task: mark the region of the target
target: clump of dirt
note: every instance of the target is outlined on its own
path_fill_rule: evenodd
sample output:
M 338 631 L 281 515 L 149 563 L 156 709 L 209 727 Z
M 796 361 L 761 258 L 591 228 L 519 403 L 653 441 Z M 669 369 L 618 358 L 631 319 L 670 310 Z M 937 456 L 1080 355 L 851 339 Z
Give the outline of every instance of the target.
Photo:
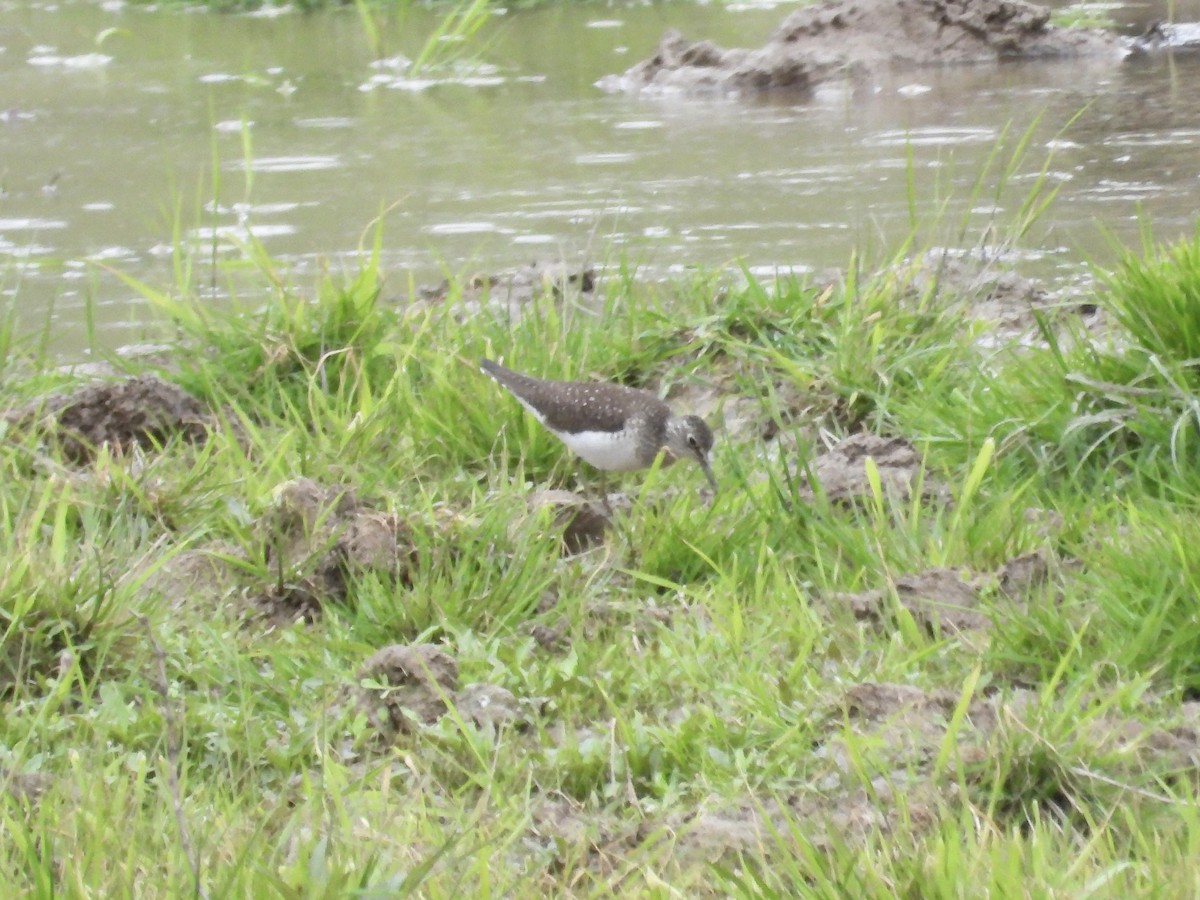
M 574 555 L 601 545 L 611 525 L 611 514 L 601 504 L 591 501 L 565 490 L 547 489 L 535 492 L 529 499 L 528 504 L 532 512 L 545 508 L 553 510 L 553 527 L 561 532 L 562 550 L 565 555 Z
M 1066 29 L 1049 24 L 1050 10 L 1019 0 L 826 0 L 791 12 L 761 49 L 724 49 L 707 41 L 688 42 L 676 31 L 667 31 L 654 55 L 619 75 L 600 80 L 601 88 L 630 92 L 688 93 L 751 93 L 774 89 L 807 90 L 833 78 L 863 79 L 886 69 L 943 64 L 994 63 L 1008 60 L 1105 55 L 1116 61 L 1126 54 L 1119 37 L 1096 29 Z
M 813 790 L 782 797 L 777 795 L 706 799 L 690 811 L 649 812 L 631 795 L 622 807 L 635 813 L 633 817 L 564 798 L 548 799 L 534 808 L 528 844 L 550 850 L 564 862 L 583 863 L 589 871 L 605 877 L 629 866 L 632 854 L 647 854 L 685 868 L 747 856 L 769 859 L 776 854 L 793 852 L 795 836 L 802 834 L 806 846 L 819 848 L 863 841 L 873 834 L 921 832 L 937 824 L 936 811 L 944 796 L 956 793 L 956 785 L 913 784 L 902 790 L 882 781 L 869 790 L 859 787 L 833 791 Z
M 940 480 L 923 472 L 922 461 L 910 442 L 900 437 L 887 438 L 860 432 L 845 439 L 817 457 L 812 464 L 812 475 L 821 492 L 832 504 L 847 505 L 872 496 L 871 484 L 867 475 L 866 460 L 871 459 L 875 464 L 884 496 L 901 503 L 911 497 L 914 490 L 919 490 L 922 502 L 945 504 L 950 500 L 949 490 Z M 800 500 L 811 501 L 815 495 L 812 485 L 805 483 L 799 487 Z
M 535 623 L 527 626 L 526 631 L 543 650 L 553 653 L 564 652 L 569 648 L 571 643 L 567 633 L 568 624 L 563 617 L 553 624 Z
M 886 765 L 899 769 L 925 765 L 933 759 L 959 698 L 954 692 L 946 690 L 926 691 L 912 685 L 869 683 L 851 685 L 842 696 L 841 710 L 856 736 L 869 736 L 885 757 Z M 854 755 L 848 751 L 843 737 L 835 735 L 822 747 L 822 752 L 831 758 L 842 772 L 852 772 Z M 963 744 L 971 743 L 969 739 L 963 738 Z
M 988 617 L 979 611 L 979 593 L 977 589 L 961 579 L 957 573 L 944 568 L 934 568 L 917 574 L 900 576 L 895 581 L 893 587 L 901 606 L 911 614 L 916 621 L 935 631 L 940 627 L 942 633 L 955 633 L 986 628 L 989 623 Z M 830 598 L 837 603 L 844 603 L 858 619 L 881 619 L 887 616 L 889 590 L 881 588 L 854 594 L 835 594 Z
M 894 591 L 900 605 L 920 624 L 933 633 L 956 634 L 986 630 L 992 620 L 981 608 L 980 601 L 987 588 L 992 586 L 1011 602 L 1024 603 L 1028 594 L 1044 583 L 1049 576 L 1050 564 L 1044 552 L 1033 552 L 1011 559 L 993 573 L 982 574 L 967 580 L 953 570 L 937 567 L 914 574 L 900 575 L 890 586 L 856 593 L 832 593 L 828 598 L 831 604 L 848 607 L 857 619 L 883 621 L 889 618 L 889 596 Z
M 562 263 L 552 263 L 534 261 L 528 265 L 494 274 L 476 274 L 462 283 L 445 280 L 438 285 L 419 288 L 417 303 L 418 308 L 443 304 L 457 287 L 461 287 L 458 312 L 465 318 L 474 316 L 485 308 L 503 310 L 516 319 L 534 300 L 548 295 L 556 299 L 588 297 L 592 296 L 596 285 L 596 272 L 592 267 L 575 268 Z
M 896 774 L 899 783 L 921 784 L 921 776 L 936 758 L 960 699 L 955 691 L 942 689 L 927 691 L 913 685 L 865 682 L 848 687 L 841 698 L 840 709 L 832 721 L 848 723 L 858 749 L 851 752 L 842 733 L 834 733 L 818 752 L 832 759 L 840 773 L 853 773 L 856 766 L 855 755 L 870 746 L 882 773 L 890 770 Z M 964 762 L 979 762 L 987 757 L 986 743 L 994 731 L 1001 716 L 1023 714 L 1031 694 L 1019 689 L 1009 701 L 998 696 L 972 699 L 956 738 L 958 759 Z
M 1061 723 L 1061 704 L 1070 703 L 1072 717 L 1081 721 L 1081 727 L 1069 734 L 1073 752 L 1105 760 L 1115 768 L 1106 775 L 1179 772 L 1192 768 L 1200 757 L 1200 737 L 1194 705 L 1184 704 L 1181 724 L 1171 727 L 1150 725 L 1114 709 L 1092 714 L 1087 711 L 1104 702 L 1101 698 L 1080 699 L 1046 700 L 1035 691 L 1020 688 L 971 699 L 956 739 L 958 759 L 967 764 L 988 766 L 991 756 L 1011 754 L 1013 740 L 1042 749 L 1063 735 L 1044 735 L 1044 722 Z M 919 771 L 935 758 L 961 698 L 952 690 L 926 691 L 911 685 L 863 683 L 849 687 L 842 698 L 842 709 L 856 735 L 871 738 L 897 769 Z
M 377 651 L 365 661 L 356 674 L 357 684 L 355 691 L 356 703 L 376 732 L 387 739 L 414 732 L 419 726 L 434 723 L 445 714 L 457 691 L 458 669 L 456 661 L 442 649 L 432 644 L 390 645 Z
M 432 725 L 453 709 L 462 721 L 482 730 L 493 732 L 523 724 L 526 717 L 513 693 L 503 687 L 484 683 L 473 683 L 458 691 L 458 665 L 454 658 L 441 647 L 431 644 L 397 645 L 385 646 L 370 656 L 356 673 L 356 684 L 352 690 L 352 702 L 384 742 L 393 742 L 397 736 L 413 734 L 423 726 Z
M 118 453 L 137 447 L 146 448 L 162 444 L 177 434 L 194 443 L 202 443 L 216 426 L 216 419 L 204 405 L 181 388 L 154 375 L 142 375 L 121 382 L 89 386 L 68 394 L 55 394 L 5 416 L 8 425 L 21 430 L 35 428 L 48 439 L 57 444 L 64 458 L 75 464 L 88 463 L 100 447 L 105 446 Z
M 1013 558 L 1005 562 L 995 573 L 996 585 L 1001 592 L 1012 599 L 1022 597 L 1046 582 L 1050 574 L 1050 560 L 1044 552 L 1034 551 Z
M 521 625 L 520 632 L 533 638 L 535 642 L 542 650 L 553 653 L 561 652 L 569 649 L 571 642 L 569 635 L 570 623 L 566 616 L 560 615 L 548 621 L 548 614 L 556 609 L 560 601 L 559 592 L 556 587 L 550 587 L 542 591 L 532 613 L 532 618 Z
M 1086 728 L 1086 738 L 1097 747 L 1129 760 L 1137 766 L 1159 766 L 1173 772 L 1194 772 L 1200 761 L 1200 708 L 1194 701 L 1182 705 L 1182 722 L 1168 727 L 1150 727 L 1140 721 L 1112 713 L 1089 719 Z
M 941 787 L 928 783 L 916 784 L 902 791 L 883 781 L 870 787 L 831 792 L 805 792 L 782 798 L 752 797 L 733 802 L 713 802 L 710 809 L 701 809 L 690 815 L 670 816 L 667 827 L 674 835 L 674 852 L 687 861 L 717 862 L 727 856 L 763 853 L 768 859 L 775 853 L 791 852 L 797 834 L 802 834 L 807 845 L 818 848 L 865 841 L 869 836 L 893 833 L 920 834 L 937 823 L 937 808 L 956 787 L 952 785 Z
M 324 487 L 304 477 L 283 484 L 276 489 L 274 506 L 261 517 L 257 527 L 264 544 L 264 557 L 277 578 L 260 598 L 259 603 L 274 621 L 290 622 L 300 618 L 312 621 L 327 603 L 346 601 L 350 578 L 367 571 L 374 572 L 408 587 L 418 555 L 409 527 L 394 513 L 379 511 L 363 505 L 347 487 Z
M 482 730 L 495 731 L 521 722 L 523 718 L 516 699 L 512 693 L 503 687 L 482 683 L 476 683 L 467 686 L 455 696 L 455 706 L 463 720 Z

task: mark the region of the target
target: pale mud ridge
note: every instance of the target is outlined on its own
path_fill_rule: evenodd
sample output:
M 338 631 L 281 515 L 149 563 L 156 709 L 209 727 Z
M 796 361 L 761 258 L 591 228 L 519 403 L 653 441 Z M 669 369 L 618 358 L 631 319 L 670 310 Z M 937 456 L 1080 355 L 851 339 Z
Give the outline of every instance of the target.
M 1060 28 L 1049 24 L 1050 10 L 1019 0 L 826 0 L 790 13 L 761 49 L 724 49 L 708 41 L 688 41 L 676 31 L 667 31 L 653 55 L 620 75 L 604 78 L 599 86 L 612 91 L 692 94 L 711 92 L 731 94 L 753 93 L 772 89 L 807 90 L 832 79 L 860 80 L 887 69 L 947 64 L 979 64 L 1021 60 L 1105 55 L 1117 62 L 1126 52 L 1119 38 L 1101 30 Z

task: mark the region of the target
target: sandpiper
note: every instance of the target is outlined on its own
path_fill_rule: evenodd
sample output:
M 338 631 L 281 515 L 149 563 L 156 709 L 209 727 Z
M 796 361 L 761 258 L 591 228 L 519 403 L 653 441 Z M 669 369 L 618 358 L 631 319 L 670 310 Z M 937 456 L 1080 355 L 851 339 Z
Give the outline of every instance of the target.
M 661 453 L 663 467 L 681 458 L 699 464 L 715 491 L 716 483 L 707 458 L 713 444 L 713 434 L 702 418 L 694 415 L 675 416 L 667 404 L 649 392 L 609 383 L 592 383 L 543 380 L 513 371 L 485 358 L 480 364 L 481 371 L 490 376 L 506 389 L 544 426 L 577 455 L 598 469 L 609 471 L 630 471 L 650 467 Z

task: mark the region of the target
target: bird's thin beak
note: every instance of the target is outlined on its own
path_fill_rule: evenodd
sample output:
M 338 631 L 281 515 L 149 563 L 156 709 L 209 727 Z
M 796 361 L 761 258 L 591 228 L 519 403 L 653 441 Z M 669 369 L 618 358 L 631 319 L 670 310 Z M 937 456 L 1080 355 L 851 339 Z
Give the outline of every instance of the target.
M 714 492 L 717 492 L 717 483 L 711 469 L 710 464 L 706 456 L 698 452 L 697 456 L 699 464 L 703 470 Z

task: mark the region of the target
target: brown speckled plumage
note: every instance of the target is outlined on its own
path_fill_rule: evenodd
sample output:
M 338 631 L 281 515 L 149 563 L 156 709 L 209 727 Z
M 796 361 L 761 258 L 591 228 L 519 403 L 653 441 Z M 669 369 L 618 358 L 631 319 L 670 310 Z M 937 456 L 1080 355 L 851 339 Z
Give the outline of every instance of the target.
M 699 463 L 712 483 L 707 457 L 713 442 L 712 433 L 698 416 L 675 416 L 667 404 L 649 392 L 609 383 L 592 383 L 543 380 L 513 371 L 490 360 L 480 362 L 480 369 L 507 389 L 549 429 L 580 456 L 601 469 L 624 470 L 649 467 L 662 452 L 664 466 L 681 457 Z M 588 442 L 581 445 L 580 436 L 588 436 Z

